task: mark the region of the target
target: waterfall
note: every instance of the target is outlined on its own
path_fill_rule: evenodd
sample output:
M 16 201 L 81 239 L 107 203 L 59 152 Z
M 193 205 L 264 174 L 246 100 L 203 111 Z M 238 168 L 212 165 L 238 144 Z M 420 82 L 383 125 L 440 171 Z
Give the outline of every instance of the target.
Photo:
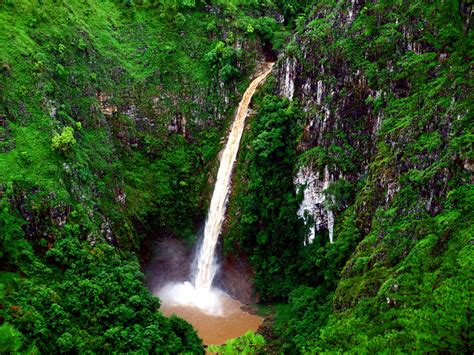
M 192 282 L 186 282 L 182 284 L 175 284 L 167 285 L 158 293 L 162 300 L 169 301 L 179 304 L 198 307 L 209 313 L 216 314 L 222 314 L 218 300 L 222 295 L 223 291 L 212 289 L 212 283 L 218 268 L 216 261 L 215 250 L 225 217 L 227 201 L 231 188 L 232 171 L 237 155 L 241 138 L 244 128 L 249 105 L 252 97 L 257 87 L 268 75 L 272 69 L 273 63 L 268 63 L 264 71 L 253 80 L 245 92 L 238 108 L 221 160 L 204 230 L 204 236 L 196 257 L 196 261 L 193 265 L 192 276 Z
M 222 227 L 224 221 L 227 201 L 229 196 L 233 165 L 234 165 L 239 147 L 240 141 L 244 127 L 249 104 L 254 93 L 257 87 L 266 77 L 270 73 L 272 65 L 269 65 L 265 72 L 255 78 L 245 92 L 239 106 L 223 153 L 218 172 L 216 184 L 213 193 L 204 232 L 204 238 L 198 254 L 198 258 L 194 272 L 194 286 L 199 289 L 210 289 L 212 282 L 217 270 L 215 259 L 215 249 Z

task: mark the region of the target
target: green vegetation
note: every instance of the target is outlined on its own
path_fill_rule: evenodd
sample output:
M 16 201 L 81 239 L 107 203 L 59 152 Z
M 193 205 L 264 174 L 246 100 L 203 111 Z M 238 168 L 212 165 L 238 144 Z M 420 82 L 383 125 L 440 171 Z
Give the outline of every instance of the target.
M 298 199 L 294 191 L 292 174 L 296 158 L 296 137 L 301 125 L 299 124 L 298 107 L 294 104 L 273 96 L 265 96 L 261 102 L 257 115 L 250 120 L 250 131 L 243 140 L 237 175 L 238 181 L 235 193 L 230 205 L 230 223 L 225 241 L 229 250 L 237 245 L 250 255 L 249 260 L 256 271 L 255 288 L 264 298 L 277 299 L 287 294 L 295 287 L 294 276 L 297 265 L 299 245 L 303 243 L 302 234 L 297 232 L 303 228 L 297 217 Z
M 62 134 L 55 133 L 52 139 L 52 146 L 51 144 L 52 149 L 56 150 L 60 150 L 62 153 L 66 154 L 71 151 L 74 146 L 77 142 L 74 137 L 74 129 L 71 127 L 64 127 L 61 133 Z
M 33 346 L 43 352 L 62 352 L 143 351 L 150 353 L 202 352 L 202 343 L 190 325 L 178 318 L 166 319 L 158 310 L 160 302 L 143 287 L 143 276 L 139 271 L 139 264 L 131 257 L 114 251 L 112 247 L 105 244 L 90 245 L 79 240 L 79 225 L 64 225 L 65 233 L 54 241 L 54 245 L 45 245 L 47 264 L 35 256 L 31 244 L 23 243 L 24 248 L 16 258 L 21 260 L 22 270 L 24 277 L 12 272 L 2 272 L 3 292 L 8 310 L 3 312 L 6 322 L 2 331 L 8 332 L 2 351 L 12 350 L 27 351 L 26 346 Z M 22 342 L 22 333 L 29 336 Z
M 240 354 L 262 354 L 265 342 L 263 336 L 247 331 L 243 336 L 227 341 L 225 345 L 218 346 L 214 345 L 209 346 L 209 349 L 212 353 L 229 355 Z
M 346 2 L 318 1 L 310 16 L 296 22 L 297 34 L 286 50 L 286 55 L 296 60 L 297 83 L 321 81 L 327 89 L 320 104 L 296 87 L 294 101 L 303 98 L 308 122 L 315 120 L 316 132 L 309 128 L 301 135 L 286 134 L 284 157 L 293 163 L 279 167 L 280 161 L 269 155 L 259 165 L 258 152 L 280 147 L 280 141 L 274 137 L 272 126 L 258 124 L 269 113 L 264 99 L 253 121 L 246 152 L 241 152 L 236 196 L 231 208 L 231 224 L 226 236 L 244 249 L 256 272 L 255 285 L 260 301 L 283 300 L 288 304 L 276 307 L 274 330 L 279 338 L 272 341 L 285 352 L 319 353 L 324 352 L 382 353 L 439 352 L 463 353 L 472 351 L 473 234 L 472 135 L 472 34 L 466 21 L 472 5 L 462 1 L 429 2 L 417 1 L 406 3 L 391 1 L 367 3 L 359 11 Z M 324 192 L 325 206 L 335 213 L 334 243 L 330 245 L 326 229 L 317 234 L 312 244 L 303 247 L 302 232 L 294 218 L 296 207 L 284 182 L 301 164 L 321 173 L 327 166 L 336 178 Z M 331 119 L 321 125 L 318 121 L 325 113 L 328 109 Z M 372 130 L 376 116 L 382 118 L 377 131 Z M 352 21 L 344 20 L 351 10 L 357 14 Z M 267 175 L 266 162 L 277 170 Z M 302 154 L 294 157 L 297 142 Z
M 255 296 L 274 310 L 273 339 L 250 333 L 210 350 L 220 353 L 263 353 L 274 350 L 287 353 L 473 353 L 472 323 L 474 206 L 473 170 L 474 166 L 472 60 L 474 38 L 468 19 L 472 11 L 472 1 L 379 1 L 375 2 L 270 0 L 154 0 L 100 1 L 6 0 L 0 3 L 0 208 L 0 353 L 204 353 L 203 344 L 189 324 L 177 317 L 165 318 L 159 310 L 160 301 L 145 288 L 141 265 L 147 258 L 146 243 L 156 236 L 173 235 L 195 243 L 196 231 L 204 219 L 222 140 L 239 99 L 261 59 L 281 57 L 272 76 L 253 98 L 254 110 L 242 140 L 224 234 L 224 252 L 246 256 L 253 269 Z M 323 192 L 325 208 L 335 213 L 334 243 L 329 243 L 327 229 L 320 230 L 310 245 L 303 245 L 309 227 L 296 215 L 302 198 L 293 185 L 293 176 L 302 165 L 320 173 L 329 168 L 333 180 Z M 292 101 L 275 96 L 285 81 L 292 79 L 296 86 Z M 285 66 L 293 63 L 292 78 L 285 78 Z
M 152 235 L 171 234 L 194 241 L 196 227 L 203 219 L 209 195 L 208 178 L 212 173 L 221 138 L 234 111 L 236 102 L 265 47 L 267 51 L 281 44 L 287 30 L 271 17 L 259 16 L 266 10 L 278 11 L 278 4 L 266 1 L 264 7 L 257 1 L 210 2 L 198 1 L 43 1 L 15 0 L 0 3 L 0 91 L 0 292 L 1 352 L 98 352 L 201 353 L 203 348 L 193 329 L 181 319 L 163 317 L 159 310 L 159 300 L 146 290 L 139 262 L 141 243 Z

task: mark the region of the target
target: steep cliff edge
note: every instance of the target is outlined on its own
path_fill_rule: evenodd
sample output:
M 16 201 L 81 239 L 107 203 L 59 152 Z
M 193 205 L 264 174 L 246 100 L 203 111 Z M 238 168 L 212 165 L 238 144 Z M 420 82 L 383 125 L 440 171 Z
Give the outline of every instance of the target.
M 403 351 L 467 351 L 472 345 L 472 313 L 473 159 L 472 35 L 471 26 L 472 5 L 464 1 L 423 2 L 370 2 L 353 1 L 318 1 L 307 18 L 298 22 L 296 32 L 276 66 L 276 83 L 266 91 L 286 99 L 280 102 L 302 113 L 286 123 L 299 131 L 288 141 L 278 140 L 281 127 L 268 113 L 269 102 L 262 101 L 247 141 L 249 153 L 243 153 L 239 176 L 241 187 L 230 215 L 229 242 L 245 249 L 256 270 L 256 288 L 262 300 L 289 299 L 289 306 L 277 316 L 275 327 L 285 339 L 283 346 L 286 350 L 375 352 L 389 349 Z M 276 182 L 270 174 L 256 183 L 266 164 L 281 165 L 286 159 L 292 160 L 281 168 L 292 172 L 297 193 L 291 191 L 281 174 Z M 285 157 L 267 154 L 262 162 L 262 145 L 285 152 Z M 296 209 L 305 226 L 291 219 L 295 198 L 300 200 Z
M 300 29 L 280 63 L 280 93 L 301 103 L 306 119 L 303 137 L 299 143 L 300 165 L 295 181 L 305 192 L 300 211 L 307 205 L 315 226 L 307 238 L 324 238 L 321 246 L 337 271 L 325 276 L 339 280 L 333 297 L 329 297 L 332 310 L 327 324 L 319 330 L 312 326 L 307 339 L 302 333 L 303 325 L 314 317 L 314 308 L 302 304 L 309 291 L 294 292 L 292 302 L 303 320 L 292 331 L 302 349 L 368 351 L 380 351 L 384 349 L 466 351 L 472 344 L 471 332 L 472 290 L 473 183 L 472 56 L 471 7 L 464 2 L 450 1 L 439 3 L 412 2 L 375 3 L 360 1 L 320 2 Z M 316 273 L 325 273 L 326 264 L 315 262 Z

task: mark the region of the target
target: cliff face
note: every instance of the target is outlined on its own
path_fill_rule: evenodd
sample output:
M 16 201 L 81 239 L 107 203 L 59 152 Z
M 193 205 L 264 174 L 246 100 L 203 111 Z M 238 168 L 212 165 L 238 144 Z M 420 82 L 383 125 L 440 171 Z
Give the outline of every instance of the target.
M 258 34 L 249 39 L 239 27 L 224 22 L 227 15 L 225 7 L 219 6 L 194 9 L 185 6 L 169 8 L 155 5 L 125 6 L 113 3 L 92 6 L 76 3 L 69 6 L 59 6 L 51 17 L 52 6 L 45 4 L 37 6 L 27 1 L 1 4 L 2 22 L 7 30 L 2 38 L 1 70 L 0 147 L 1 152 L 0 193 L 28 223 L 24 228 L 30 239 L 45 239 L 53 244 L 55 235 L 68 222 L 81 224 L 82 232 L 90 241 L 105 240 L 114 245 L 136 248 L 138 237 L 135 229 L 143 227 L 147 216 L 154 215 L 158 226 L 174 233 L 188 236 L 193 233 L 193 221 L 203 218 L 207 197 L 203 192 L 207 183 L 207 172 L 218 151 L 221 132 L 232 114 L 241 91 L 241 79 L 253 72 L 255 62 L 261 60 L 262 47 Z M 72 129 L 72 141 L 66 142 L 65 129 Z M 52 139 L 58 136 L 58 145 L 52 149 Z M 173 212 L 176 198 L 183 203 Z
M 297 25 L 298 29 L 276 66 L 277 82 L 275 93 L 299 103 L 304 112 L 305 124 L 298 144 L 299 160 L 294 180 L 297 190 L 304 190 L 298 214 L 311 226 L 304 243 L 318 241 L 319 255 L 332 255 L 328 265 L 318 259 L 312 264 L 316 275 L 325 274 L 326 281 L 308 280 L 304 283 L 313 286 L 335 284 L 335 296 L 329 298 L 334 314 L 323 329 L 313 329 L 307 337 L 293 333 L 307 322 L 324 322 L 324 315 L 316 316 L 318 307 L 302 306 L 302 298 L 310 303 L 314 296 L 295 291 L 293 306 L 300 319 L 289 333 L 304 350 L 313 347 L 328 351 L 335 343 L 343 350 L 380 351 L 389 331 L 375 330 L 381 340 L 376 346 L 370 335 L 366 344 L 347 339 L 354 324 L 375 329 L 385 321 L 395 337 L 406 337 L 410 321 L 427 324 L 424 318 L 434 304 L 425 307 L 422 300 L 429 296 L 439 301 L 451 291 L 461 302 L 447 312 L 460 317 L 462 326 L 446 326 L 461 337 L 459 341 L 427 342 L 415 335 L 408 335 L 419 346 L 464 349 L 466 342 L 469 308 L 467 294 L 460 288 L 450 289 L 455 279 L 464 284 L 472 274 L 472 268 L 467 267 L 467 254 L 471 255 L 472 219 L 473 148 L 472 143 L 472 72 L 470 68 L 472 41 L 471 23 L 472 5 L 463 1 L 425 2 L 370 2 L 354 0 L 350 1 L 320 1 L 314 7 L 308 18 Z M 430 326 L 430 330 L 439 335 L 445 330 Z M 401 308 L 412 309 L 413 320 Z M 363 313 L 369 311 L 373 320 L 364 319 Z M 457 266 L 448 264 L 453 257 Z M 335 267 L 337 271 L 320 270 Z
M 468 34 L 470 8 L 462 2 L 457 9 L 447 4 L 439 7 L 416 5 L 373 5 L 360 1 L 318 4 L 291 42 L 287 51 L 280 59 L 277 74 L 279 95 L 301 102 L 307 121 L 299 147 L 303 157 L 295 182 L 300 185 L 307 184 L 304 205 L 310 198 L 317 207 L 311 214 L 315 217 L 316 229 L 329 228 L 326 213 L 332 209 L 323 207 L 324 198 L 322 191 L 332 182 L 342 179 L 353 183 L 370 181 L 375 194 L 371 199 L 370 206 L 360 206 L 360 210 L 369 209 L 373 212 L 378 206 L 389 206 L 396 192 L 400 190 L 400 177 L 410 170 L 424 170 L 438 163 L 452 136 L 461 135 L 461 123 L 454 123 L 470 114 L 466 105 L 468 72 L 455 73 L 453 67 L 462 65 L 461 53 L 449 53 L 458 50 L 449 38 Z M 472 159 L 463 152 L 451 152 L 450 166 L 438 167 L 420 185 L 420 202 L 430 214 L 439 213 L 447 191 L 447 180 L 458 170 L 472 171 Z M 440 29 L 436 27 L 442 16 L 450 16 L 459 26 L 446 38 L 439 38 Z M 384 159 L 384 165 L 370 169 L 371 164 Z M 370 218 L 361 225 L 366 233 L 370 225 Z M 456 75 L 462 77 L 454 83 L 447 79 Z M 427 17 L 431 14 L 436 14 L 431 23 Z M 422 141 L 415 148 L 416 140 Z M 433 100 L 438 106 L 433 109 Z

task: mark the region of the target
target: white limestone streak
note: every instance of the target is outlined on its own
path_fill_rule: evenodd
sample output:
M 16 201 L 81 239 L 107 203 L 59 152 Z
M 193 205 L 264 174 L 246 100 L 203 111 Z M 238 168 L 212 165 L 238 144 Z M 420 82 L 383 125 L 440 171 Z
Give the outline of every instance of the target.
M 310 229 L 305 241 L 305 245 L 312 243 L 315 237 L 316 233 L 327 227 L 329 233 L 329 237 L 330 243 L 333 243 L 334 213 L 325 206 L 326 197 L 323 191 L 328 188 L 331 182 L 331 178 L 327 167 L 325 166 L 323 180 L 321 180 L 319 172 L 314 172 L 311 167 L 301 167 L 298 171 L 294 179 L 294 183 L 298 192 L 303 188 L 303 199 L 297 214 L 308 224 L 312 218 L 314 224 Z
M 295 67 L 295 61 L 287 56 L 285 64 L 285 72 L 284 70 L 285 79 L 283 87 L 281 89 L 281 95 L 291 100 L 292 100 L 294 94 L 294 90 L 295 86 L 294 87 Z
M 317 85 L 317 96 L 316 101 L 318 105 L 321 105 L 322 99 L 323 89 L 323 84 L 322 80 L 318 80 Z

